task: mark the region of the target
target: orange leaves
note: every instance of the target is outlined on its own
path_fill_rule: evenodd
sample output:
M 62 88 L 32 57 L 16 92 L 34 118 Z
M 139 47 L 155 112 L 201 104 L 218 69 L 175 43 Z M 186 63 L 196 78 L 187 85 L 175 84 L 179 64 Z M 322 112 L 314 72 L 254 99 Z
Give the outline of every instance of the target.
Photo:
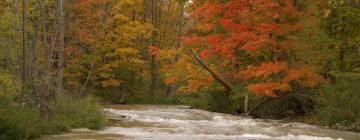
M 183 36 L 182 41 L 184 44 L 185 45 L 187 46 L 192 45 L 193 41 L 194 40 L 190 37 L 184 37 Z
M 203 59 L 205 59 L 209 57 L 210 53 L 208 49 L 204 49 L 206 50 L 202 50 L 200 53 L 200 57 Z
M 229 30 L 233 29 L 237 27 L 237 24 L 232 22 L 231 20 L 224 19 L 220 19 L 219 22 L 225 29 Z
M 273 91 L 279 90 L 277 91 L 285 92 L 291 90 L 290 82 L 296 81 L 297 82 L 302 86 L 307 87 L 311 87 L 315 86 L 320 83 L 325 81 L 321 76 L 316 73 L 314 69 L 309 68 L 305 68 L 291 69 L 287 70 L 287 68 L 283 67 L 284 68 L 279 67 L 277 68 L 268 68 L 267 73 L 271 72 L 279 72 L 281 71 L 285 73 L 285 75 L 283 78 L 276 82 L 269 82 L 270 80 L 268 82 L 262 83 L 251 84 L 248 86 L 248 90 L 254 93 L 259 96 L 265 96 L 276 97 L 276 96 Z M 253 77 L 250 75 L 256 75 L 255 73 L 260 71 L 253 69 L 255 72 L 250 71 L 252 70 L 245 71 L 240 72 L 239 76 L 243 76 L 244 77 L 239 77 L 244 79 Z M 263 70 L 258 74 L 262 75 Z
M 268 82 L 264 83 L 252 84 L 248 86 L 248 90 L 254 93 L 258 96 L 262 96 L 277 97 L 277 95 L 273 92 L 276 90 L 283 92 L 291 90 L 291 88 L 289 84 L 285 83 L 279 83 Z
M 195 92 L 201 88 L 203 87 L 207 87 L 211 81 L 211 79 L 209 82 L 209 79 L 190 79 L 188 80 L 187 81 L 187 85 L 185 91 L 186 92 Z
M 282 72 L 286 72 L 288 69 L 288 67 L 286 63 L 282 62 L 278 62 L 272 63 L 274 62 L 269 62 L 267 63 L 263 63 L 259 66 L 256 67 L 250 66 L 245 70 L 239 71 L 236 75 L 237 78 L 244 80 L 249 80 L 258 77 L 262 76 L 262 77 L 266 78 L 272 74 Z
M 315 70 L 311 68 L 299 68 L 297 69 L 290 69 L 286 75 L 282 80 L 282 82 L 286 82 L 287 83 L 292 81 L 296 81 L 301 85 L 307 87 L 311 87 L 315 86 L 320 83 L 323 82 L 325 82 L 325 79 L 324 78 L 317 74 Z
M 246 43 L 240 48 L 243 50 L 250 51 L 254 51 L 258 49 L 258 47 L 256 41 L 250 41 Z
M 196 18 L 206 20 L 206 21 L 209 20 L 210 17 L 214 15 L 220 14 L 222 12 L 223 8 L 222 4 L 218 4 L 206 2 L 206 3 L 199 7 L 196 7 L 195 11 L 193 12 L 193 16 Z
M 271 83 L 259 83 L 261 84 L 256 84 L 250 85 L 248 86 L 248 90 L 254 93 L 258 96 L 267 96 L 276 97 L 276 94 L 273 93 L 274 87 L 275 87 L 273 83 L 269 84 Z
M 83 29 L 79 29 L 77 32 L 77 34 L 81 41 L 83 41 L 85 43 L 89 44 L 93 42 L 94 40 L 94 38 L 88 33 Z
M 151 46 L 148 46 L 148 50 L 150 54 L 150 55 L 154 56 L 158 54 L 160 50 L 159 48 L 152 46 L 154 45 L 149 45 Z
M 188 46 L 193 45 L 198 45 L 202 42 L 201 41 L 200 37 L 194 34 L 194 35 L 182 37 L 182 42 L 183 40 L 184 45 Z
M 200 56 L 210 65 L 216 63 L 217 67 L 221 65 L 221 69 L 227 77 L 234 77 L 231 82 L 235 83 L 240 81 L 248 84 L 248 90 L 260 96 L 265 96 L 276 97 L 275 92 L 286 92 L 290 90 L 293 83 L 296 82 L 303 86 L 313 86 L 323 79 L 313 70 L 304 68 L 300 68 L 287 65 L 289 52 L 295 47 L 294 38 L 301 29 L 298 12 L 292 0 L 236 0 L 216 1 L 207 0 L 203 1 L 193 1 L 195 21 L 196 25 L 191 31 L 198 34 L 183 39 L 184 44 L 200 52 Z M 198 88 L 200 84 L 196 81 L 187 81 L 191 89 Z M 192 77 L 187 79 L 195 80 Z M 205 39 L 202 42 L 200 38 Z
M 265 33 L 276 32 L 280 30 L 280 28 L 278 24 L 268 23 L 263 23 L 259 25 L 258 28 L 260 31 L 260 32 Z
M 214 30 L 215 24 L 209 23 L 210 24 L 205 24 L 203 30 L 203 31 L 207 32 L 212 30 L 213 28 Z
M 172 76 L 165 78 L 165 80 L 164 81 L 166 85 L 169 85 L 175 83 L 175 81 L 178 79 L 174 76 Z

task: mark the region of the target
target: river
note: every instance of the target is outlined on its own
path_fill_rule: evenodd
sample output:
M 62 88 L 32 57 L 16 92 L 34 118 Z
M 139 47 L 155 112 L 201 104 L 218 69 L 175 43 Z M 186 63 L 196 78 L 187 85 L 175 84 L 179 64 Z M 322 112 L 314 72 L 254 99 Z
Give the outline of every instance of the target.
M 334 130 L 326 129 L 311 125 L 300 123 L 288 123 L 272 120 L 254 119 L 226 114 L 210 112 L 197 109 L 192 109 L 186 106 L 156 105 L 115 105 L 108 106 L 104 109 L 112 125 L 102 130 L 97 131 L 85 129 L 75 129 L 70 132 L 62 134 L 46 136 L 38 140 L 343 140 L 360 140 L 360 133 L 338 131 Z

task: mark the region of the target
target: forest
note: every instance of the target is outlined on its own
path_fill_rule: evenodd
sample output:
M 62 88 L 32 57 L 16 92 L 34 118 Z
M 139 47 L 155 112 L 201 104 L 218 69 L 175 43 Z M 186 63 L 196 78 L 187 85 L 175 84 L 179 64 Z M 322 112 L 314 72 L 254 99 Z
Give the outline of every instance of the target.
M 102 106 L 118 104 L 144 104 L 185 105 L 209 111 L 256 118 L 282 120 L 301 122 L 347 131 L 360 132 L 360 0 L 133 0 L 0 0 L 0 139 L 9 140 L 38 138 L 44 135 L 55 134 L 77 128 L 102 129 L 109 124 Z

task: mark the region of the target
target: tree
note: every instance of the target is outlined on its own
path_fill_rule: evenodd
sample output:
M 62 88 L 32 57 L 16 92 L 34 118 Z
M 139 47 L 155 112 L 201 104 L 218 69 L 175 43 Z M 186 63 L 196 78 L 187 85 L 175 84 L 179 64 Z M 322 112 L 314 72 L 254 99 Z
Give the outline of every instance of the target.
M 209 65 L 212 71 L 236 87 L 243 84 L 247 85 L 247 90 L 259 96 L 266 96 L 272 98 L 277 98 L 283 95 L 280 93 L 290 93 L 294 87 L 298 85 L 304 87 L 313 87 L 323 80 L 321 76 L 317 74 L 315 69 L 305 63 L 302 59 L 295 56 L 296 44 L 296 36 L 301 29 L 299 21 L 300 12 L 294 6 L 293 1 L 289 0 L 274 1 L 270 0 L 238 0 L 216 1 L 199 0 L 193 2 L 193 6 L 194 10 L 192 14 L 195 25 L 191 30 L 188 36 L 184 38 L 184 42 L 187 46 L 187 50 L 191 50 L 199 53 L 201 58 Z

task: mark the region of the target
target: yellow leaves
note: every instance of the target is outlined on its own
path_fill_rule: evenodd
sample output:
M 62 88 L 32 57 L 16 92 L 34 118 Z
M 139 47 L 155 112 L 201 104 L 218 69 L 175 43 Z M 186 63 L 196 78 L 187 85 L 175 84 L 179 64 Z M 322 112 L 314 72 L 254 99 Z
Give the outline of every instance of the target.
M 126 55 L 126 56 L 129 55 L 137 55 L 138 54 L 138 50 L 135 49 L 130 47 L 125 47 L 127 48 L 118 48 L 115 50 L 115 54 L 119 56 Z
M 328 9 L 324 11 L 324 16 L 325 18 L 329 17 L 330 13 L 331 15 L 331 11 L 332 10 Z
M 130 19 L 131 18 L 122 14 L 118 14 L 114 17 L 114 21 L 115 20 L 119 22 L 129 21 Z
M 167 50 L 159 50 L 158 54 L 157 52 L 157 56 L 159 59 L 166 60 L 173 60 L 176 56 L 178 53 L 177 49 L 169 49 Z
M 291 86 L 287 83 L 281 83 L 283 84 L 279 84 L 277 88 L 279 90 L 283 92 L 289 91 L 292 90 Z
M 137 65 L 141 65 L 146 63 L 143 61 L 143 60 L 135 58 L 131 58 L 130 60 L 129 58 L 129 63 L 136 64 Z
M 175 64 L 165 66 L 162 71 L 163 72 L 167 75 L 164 81 L 167 84 L 171 84 L 175 82 L 184 82 L 187 84 L 183 86 L 182 87 L 181 85 L 177 91 L 180 93 L 193 93 L 198 91 L 207 89 L 210 84 L 213 80 L 210 74 L 202 68 L 199 66 L 192 63 L 194 62 L 192 58 L 184 54 L 180 56 L 178 62 L 177 60 Z
M 109 80 L 104 80 L 100 82 L 102 87 L 107 87 L 114 86 L 117 87 L 115 86 L 120 86 L 120 83 L 124 82 L 122 81 L 121 81 L 113 79 L 107 79 Z
M 142 6 L 142 1 L 140 0 L 119 0 L 115 2 L 113 8 L 114 13 L 124 13 L 126 15 L 131 15 L 133 11 L 134 12 L 138 12 L 140 11 L 142 7 L 141 4 Z
M 2 70 L 0 70 L 0 97 L 3 96 L 5 95 L 3 94 L 8 94 L 15 93 L 14 91 L 18 90 L 19 88 L 20 90 L 20 86 L 15 80 L 14 82 L 13 77 L 8 71 Z

